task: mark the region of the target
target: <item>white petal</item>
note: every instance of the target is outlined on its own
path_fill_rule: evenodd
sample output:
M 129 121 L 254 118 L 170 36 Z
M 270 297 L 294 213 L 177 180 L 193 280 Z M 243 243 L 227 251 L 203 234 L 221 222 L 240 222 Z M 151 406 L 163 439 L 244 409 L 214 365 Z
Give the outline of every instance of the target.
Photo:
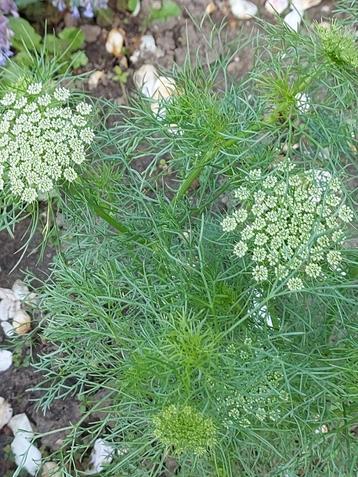
M 41 454 L 39 450 L 25 438 L 23 434 L 17 434 L 11 444 L 11 448 L 15 458 L 15 461 L 18 467 L 23 468 L 32 476 L 36 475 L 41 465 Z
M 5 350 L 0 350 L 0 372 L 3 372 L 10 368 L 12 364 L 12 358 L 13 354 L 11 351 Z
M 296 10 L 292 10 L 285 16 L 284 21 L 288 27 L 297 32 L 300 24 L 302 20 L 302 16 L 300 12 Z
M 250 19 L 254 16 L 255 16 L 257 12 L 257 8 L 255 4 L 247 0 L 229 0 L 230 5 L 232 13 L 238 18 L 241 19 L 246 20 Z
M 94 444 L 94 447 L 91 454 L 90 459 L 91 469 L 85 473 L 89 474 L 93 474 L 101 472 L 104 468 L 106 464 L 109 464 L 112 460 L 114 451 L 113 446 L 102 439 L 97 439 Z
M 265 9 L 269 12 L 273 14 L 278 13 L 276 14 L 281 14 L 287 8 L 289 3 L 288 0 L 267 0 L 265 3 Z
M 25 413 L 14 415 L 8 424 L 8 426 L 13 432 L 14 436 L 21 435 L 29 442 L 33 439 L 34 435 L 31 423 Z
M 6 425 L 7 425 L 10 420 L 12 416 L 13 411 L 11 405 L 2 397 L 0 397 L 0 430 Z

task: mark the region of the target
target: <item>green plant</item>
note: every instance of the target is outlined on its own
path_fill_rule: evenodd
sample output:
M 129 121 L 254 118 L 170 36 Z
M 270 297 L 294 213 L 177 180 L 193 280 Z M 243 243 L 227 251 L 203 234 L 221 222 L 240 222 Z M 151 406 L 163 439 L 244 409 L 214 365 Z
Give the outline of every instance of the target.
M 356 416 L 357 381 L 353 372 L 357 362 L 357 329 L 355 321 L 357 254 L 353 246 L 355 220 L 352 179 L 355 169 L 354 123 L 356 75 L 351 63 L 334 61 L 315 26 L 301 35 L 280 26 L 265 26 L 264 38 L 258 37 L 258 52 L 253 70 L 238 84 L 232 84 L 226 68 L 231 56 L 207 65 L 189 62 L 171 72 L 176 88 L 170 99 L 161 101 L 162 113 L 159 118 L 151 111 L 151 99 L 136 96 L 131 105 L 119 108 L 108 101 L 104 106 L 111 124 L 97 135 L 91 165 L 81 174 L 81 182 L 63 189 L 60 204 L 65 222 L 61 254 L 56 257 L 50 281 L 43 287 L 43 338 L 53 345 L 52 351 L 40 357 L 36 367 L 45 374 L 39 406 L 46 408 L 56 399 L 75 395 L 86 402 L 86 411 L 54 456 L 66 476 L 80 476 L 86 465 L 91 444 L 103 437 L 117 450 L 104 473 L 109 476 L 158 476 L 172 473 L 184 477 L 281 475 L 352 476 L 357 465 Z M 277 229 L 266 255 L 276 248 L 281 264 L 289 269 L 288 275 L 268 263 L 262 282 L 253 271 L 253 264 L 267 259 L 254 248 L 265 246 L 262 229 L 268 234 L 277 221 Z M 255 230 L 233 254 L 232 236 L 222 231 L 241 229 L 243 221 Z M 150 164 L 138 171 L 138 161 L 145 158 Z M 159 168 L 164 158 L 171 168 Z M 344 239 L 336 234 L 344 227 Z
M 31 70 L 36 66 L 38 55 L 43 56 L 46 62 L 55 59 L 58 65 L 57 72 L 58 75 L 64 74 L 71 69 L 76 69 L 86 65 L 89 61 L 83 50 L 85 40 L 83 32 L 79 28 L 73 27 L 65 27 L 58 35 L 47 33 L 43 38 L 36 32 L 34 28 L 26 19 L 19 17 L 11 17 L 9 20 L 9 25 L 13 33 L 11 41 L 12 45 L 16 49 L 16 54 L 10 63 L 7 67 L 11 72 L 15 68 L 11 65 L 14 63 L 24 69 Z M 3 74 L 7 75 L 5 70 Z

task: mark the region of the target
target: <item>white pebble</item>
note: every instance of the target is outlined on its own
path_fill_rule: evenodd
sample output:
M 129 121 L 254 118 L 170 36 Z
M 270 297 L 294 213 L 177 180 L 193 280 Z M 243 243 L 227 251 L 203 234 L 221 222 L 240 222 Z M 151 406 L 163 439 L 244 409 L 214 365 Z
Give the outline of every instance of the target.
M 155 53 L 157 48 L 156 45 L 154 37 L 151 35 L 143 35 L 141 39 L 140 50 L 144 52 L 146 52 Z
M 142 66 L 134 73 L 133 78 L 136 88 L 146 97 L 151 98 L 155 93 L 158 76 L 158 72 L 154 65 L 146 64 Z
M 13 411 L 11 405 L 2 397 L 0 397 L 0 430 L 11 420 Z
M 63 475 L 59 467 L 55 462 L 49 461 L 50 462 L 45 462 L 42 467 L 42 470 L 41 477 L 62 477 Z
M 91 453 L 90 459 L 90 463 L 91 467 L 85 474 L 95 474 L 100 472 L 104 469 L 105 465 L 111 463 L 113 456 L 114 451 L 113 446 L 102 439 L 97 439 L 94 444 L 94 447 Z
M 25 413 L 21 413 L 14 416 L 13 416 L 8 425 L 8 426 L 12 431 L 14 435 L 15 436 L 21 434 L 29 441 L 30 443 L 34 436 L 34 435 L 31 423 Z
M 253 3 L 247 0 L 229 0 L 230 5 L 233 15 L 240 19 L 244 20 L 248 20 L 255 16 L 257 12 L 257 6 Z
M 25 438 L 23 434 L 20 434 L 15 436 L 15 437 L 11 444 L 11 448 L 15 458 L 16 465 L 21 469 L 25 469 L 31 476 L 35 476 L 39 470 L 41 465 L 41 453 L 37 447 L 32 444 Z
M 107 52 L 118 58 L 122 56 L 122 51 L 124 43 L 124 36 L 122 32 L 118 29 L 114 28 L 109 32 L 107 39 L 105 47 L 106 47 Z
M 11 351 L 5 350 L 0 350 L 0 372 L 3 372 L 7 370 L 11 367 L 12 363 L 12 358 L 13 354 Z
M 16 280 L 13 285 L 12 287 L 12 291 L 13 291 L 17 299 L 21 301 L 24 301 L 29 294 L 30 292 L 28 288 L 25 283 L 20 280 Z
M 31 331 L 31 319 L 30 315 L 23 310 L 19 309 L 15 314 L 13 320 L 13 325 L 14 329 L 17 334 L 22 335 L 26 334 Z
M 296 9 L 303 12 L 304 11 L 317 5 L 321 3 L 322 0 L 292 0 L 291 4 L 292 4 L 293 9 Z
M 289 3 L 288 0 L 267 0 L 265 3 L 265 8 L 269 13 L 274 14 L 281 14 L 287 8 Z
M 302 13 L 297 10 L 292 10 L 284 17 L 284 21 L 288 27 L 294 31 L 298 32 L 298 28 L 301 23 L 302 19 Z
M 5 298 L 1 300 L 0 305 L 0 321 L 8 321 L 8 320 L 13 318 L 15 314 L 20 308 L 20 303 L 18 300 L 9 298 Z
M 297 108 L 301 113 L 305 113 L 309 111 L 310 109 L 310 97 L 305 93 L 297 93 L 295 96 Z
M 15 335 L 15 331 L 13 326 L 10 322 L 6 321 L 3 321 L 0 323 L 3 330 L 3 331 L 7 337 L 11 337 Z

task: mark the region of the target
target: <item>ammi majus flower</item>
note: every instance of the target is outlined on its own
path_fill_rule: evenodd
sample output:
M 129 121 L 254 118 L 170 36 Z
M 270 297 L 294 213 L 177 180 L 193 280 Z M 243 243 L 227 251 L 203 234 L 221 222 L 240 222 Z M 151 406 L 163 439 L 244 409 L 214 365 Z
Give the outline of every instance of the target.
M 8 91 L 0 100 L 0 190 L 5 190 L 17 198 L 24 202 L 30 203 L 38 199 L 40 195 L 48 193 L 54 189 L 60 180 L 72 182 L 77 178 L 76 166 L 86 160 L 86 150 L 93 140 L 94 134 L 89 125 L 88 117 L 92 109 L 91 105 L 84 102 L 79 103 L 75 109 L 69 106 L 70 93 L 67 89 L 60 87 L 51 92 L 45 90 L 44 85 L 40 83 L 32 83 L 27 86 L 25 91 Z

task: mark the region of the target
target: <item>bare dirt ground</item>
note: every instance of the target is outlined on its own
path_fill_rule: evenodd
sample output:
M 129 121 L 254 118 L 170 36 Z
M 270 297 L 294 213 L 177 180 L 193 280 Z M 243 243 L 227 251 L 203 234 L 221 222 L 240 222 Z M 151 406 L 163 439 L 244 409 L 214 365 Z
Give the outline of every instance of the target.
M 181 16 L 146 26 L 146 13 L 153 0 L 143 0 L 140 16 L 134 17 L 120 9 L 121 2 L 111 3 L 112 13 L 109 19 L 98 21 L 81 20 L 80 24 L 86 36 L 86 45 L 85 50 L 89 59 L 89 64 L 79 72 L 88 72 L 99 71 L 103 73 L 96 87 L 86 85 L 93 95 L 114 99 L 120 103 L 126 102 L 132 86 L 131 78 L 134 71 L 144 63 L 153 63 L 162 68 L 171 68 L 174 63 L 182 64 L 189 47 L 193 55 L 200 48 L 204 47 L 203 33 L 209 34 L 212 28 L 212 23 L 220 24 L 225 16 L 228 15 L 225 33 L 231 41 L 240 35 L 249 34 L 253 28 L 257 28 L 253 21 L 239 21 L 230 16 L 228 5 L 222 0 L 215 2 L 216 9 L 211 15 L 211 19 L 204 22 L 202 30 L 195 27 L 191 17 L 201 20 L 210 1 L 202 0 L 177 0 L 182 9 Z M 44 351 L 46 346 L 38 336 L 34 343 L 25 345 L 15 353 L 16 358 L 12 367 L 0 375 L 0 395 L 11 402 L 15 414 L 25 412 L 32 422 L 36 431 L 43 433 L 67 426 L 71 422 L 76 422 L 81 416 L 79 402 L 70 399 L 55 403 L 46 415 L 36 409 L 35 401 L 37 395 L 31 390 L 42 378 L 29 366 L 31 357 L 40 351 Z M 24 242 L 23 236 L 28 224 L 22 223 L 17 226 L 14 239 L 6 231 L 0 232 L 0 287 L 10 287 L 16 279 L 24 277 L 28 271 L 44 281 L 49 274 L 49 266 L 54 253 L 53 249 L 49 248 L 41 261 L 38 252 L 25 256 L 17 267 L 13 270 L 19 258 L 18 251 Z M 29 19 L 41 32 L 45 17 L 48 22 L 48 29 L 54 28 L 59 31 L 65 26 L 71 25 L 74 21 L 67 15 L 59 14 L 51 8 L 47 7 L 29 14 Z M 11 431 L 5 427 L 0 433 L 0 477 L 10 477 L 15 468 L 10 449 L 12 437 Z M 124 57 L 118 61 L 106 52 L 105 43 L 109 31 L 113 26 L 122 28 L 125 32 L 126 44 L 126 52 Z M 251 68 L 253 49 L 247 47 L 230 65 L 230 75 L 234 78 L 239 78 Z M 334 2 L 328 0 L 306 12 L 306 18 L 321 21 L 330 16 Z M 155 52 L 142 52 L 137 62 L 131 57 L 139 47 L 143 35 L 152 35 L 156 44 Z M 41 439 L 41 450 L 45 453 L 57 449 L 64 434 L 56 433 Z M 128 72 L 128 80 L 123 89 L 114 79 L 113 68 L 118 63 L 123 71 Z M 256 0 L 260 17 L 270 19 L 263 6 L 263 0 Z M 6 347 L 6 339 L 0 330 L 0 347 Z M 28 251 L 35 249 L 40 239 L 36 236 Z M 206 48 L 207 53 L 214 59 L 218 51 L 210 51 Z

